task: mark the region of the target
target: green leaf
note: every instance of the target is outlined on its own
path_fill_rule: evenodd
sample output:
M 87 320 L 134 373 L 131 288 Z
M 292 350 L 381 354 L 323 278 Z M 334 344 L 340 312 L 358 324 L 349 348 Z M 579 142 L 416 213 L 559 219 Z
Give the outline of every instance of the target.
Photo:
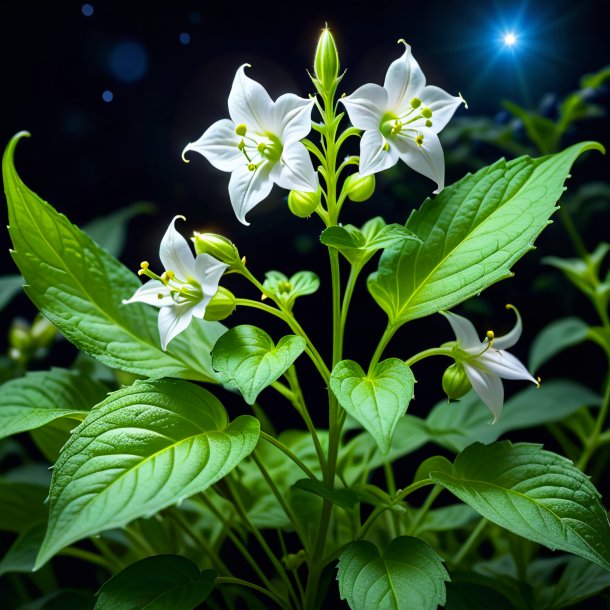
M 295 482 L 293 486 L 294 487 L 310 492 L 319 496 L 342 508 L 347 511 L 351 510 L 359 501 L 359 496 L 357 492 L 348 488 L 330 488 L 321 481 L 308 478 L 303 478 Z
M 490 443 L 510 431 L 522 429 L 528 430 L 533 427 L 563 420 L 585 406 L 592 406 L 600 404 L 601 398 L 589 389 L 576 382 L 568 380 L 553 380 L 542 384 L 540 388 L 530 386 L 515 395 L 505 403 L 500 419 L 492 425 L 489 411 L 476 394 L 471 392 L 458 402 L 449 403 L 445 401 L 438 403 L 431 411 L 426 421 L 427 430 L 430 440 L 457 453 L 475 441 Z
M 54 368 L 49 371 L 29 372 L 23 377 L 8 381 L 0 387 L 0 439 L 17 433 L 37 428 L 62 417 L 70 417 L 77 420 L 82 420 L 93 405 L 103 400 L 107 393 L 107 388 L 102 384 L 75 371 Z
M 23 132 L 13 137 L 3 157 L 3 175 L 9 213 L 9 230 L 13 243 L 13 257 L 26 281 L 26 293 L 47 318 L 59 328 L 61 332 L 81 350 L 110 366 L 147 377 L 176 377 L 206 381 L 217 381 L 211 366 L 209 354 L 214 343 L 226 328 L 219 323 L 194 319 L 189 328 L 172 341 L 167 352 L 161 351 L 157 323 L 158 309 L 138 303 L 123 305 L 121 300 L 131 296 L 141 284 L 138 278 L 62 215 L 26 187 L 18 176 L 13 164 L 13 156 L 17 142 L 27 134 Z
M 600 144 L 591 142 L 575 145 L 556 155 L 537 159 L 522 157 L 509 162 L 501 160 L 446 188 L 433 199 L 428 199 L 419 210 L 412 213 L 405 226 L 423 240 L 415 248 L 410 240 L 385 250 L 380 260 L 378 271 L 369 277 L 368 288 L 376 302 L 386 313 L 394 326 L 447 309 L 477 294 L 494 283 L 511 275 L 510 267 L 532 247 L 534 240 L 547 224 L 564 189 L 563 185 L 572 164 L 582 152 L 592 149 L 603 150 Z
M 186 558 L 178 555 L 159 555 L 146 558 L 130 565 L 108 581 L 100 588 L 94 610 L 191 610 L 199 606 L 209 595 L 213 589 L 216 575 L 213 570 L 200 571 L 195 564 Z
M 30 430 L 30 435 L 33 441 L 46 459 L 51 463 L 55 463 L 59 455 L 60 451 L 70 437 L 72 430 L 78 425 L 72 417 L 64 417 L 54 420 L 41 427 Z M 84 413 L 80 420 L 84 419 L 86 415 Z
M 386 225 L 382 217 L 376 217 L 366 222 L 360 230 L 352 225 L 336 225 L 329 227 L 322 232 L 320 239 L 322 244 L 335 248 L 354 266 L 361 267 L 379 250 L 393 246 L 406 240 L 414 247 L 419 240 L 412 232 L 398 224 Z
M 32 523 L 39 521 L 46 521 L 48 512 L 45 500 L 48 494 L 48 488 L 35 483 L 15 480 L 7 476 L 0 479 L 0 529 L 20 533 L 28 529 Z
M 544 450 L 538 445 L 522 443 L 514 445 L 507 441 L 489 445 L 473 444 L 456 457 L 452 473 L 432 472 L 430 478 L 450 491 L 489 520 L 523 537 L 551 548 L 563 550 L 588 559 L 610 571 L 610 527 L 606 512 L 600 502 L 600 495 L 587 477 L 566 458 Z
M 24 282 L 23 278 L 19 275 L 6 275 L 0 277 L 0 311 L 19 293 Z
M 23 531 L 8 550 L 0 562 L 0 577 L 5 574 L 15 572 L 31 572 L 32 570 L 46 530 L 46 522 L 36 522 Z
M 283 337 L 276 346 L 271 338 L 265 331 L 250 325 L 242 325 L 231 329 L 218 340 L 212 352 L 212 364 L 224 383 L 238 388 L 247 403 L 252 405 L 261 391 L 282 376 L 305 349 L 306 343 L 302 337 L 291 335 Z
M 79 426 L 63 449 L 54 469 L 50 493 L 50 515 L 47 533 L 37 561 L 38 568 L 65 546 L 80 539 L 114 527 L 121 527 L 140 516 L 147 516 L 204 490 L 225 476 L 255 448 L 259 434 L 258 420 L 244 414 L 230 423 L 222 405 L 212 394 L 200 387 L 176 379 L 141 382 L 113 393 L 93 410 Z
M 265 280 L 263 286 L 275 296 L 278 301 L 284 304 L 286 308 L 292 309 L 295 301 L 298 297 L 313 294 L 319 289 L 320 283 L 318 276 L 314 273 L 310 271 L 301 271 L 296 273 L 289 279 L 282 273 L 278 271 L 270 271 L 265 274 Z
M 572 607 L 610 587 L 610 573 L 595 564 L 578 557 L 569 557 L 566 567 L 556 585 L 550 588 L 552 599 L 547 607 L 555 609 L 568 607 Z
M 400 536 L 392 541 L 381 557 L 376 545 L 364 540 L 351 542 L 339 557 L 338 578 L 341 598 L 346 600 L 352 610 L 400 610 L 408 608 L 416 608 L 420 610 L 436 610 L 439 604 L 445 605 L 445 582 L 450 579 L 443 565 L 443 560 L 431 547 L 421 540 L 407 536 Z
M 382 454 L 389 453 L 395 429 L 399 420 L 405 413 L 409 403 L 413 397 L 415 380 L 410 368 L 400 359 L 392 358 L 376 364 L 374 368 L 366 374 L 357 362 L 349 360 L 340 361 L 333 369 L 330 380 L 331 389 L 346 412 L 360 422 L 365 429 L 373 436 Z
M 536 371 L 545 363 L 553 357 L 565 349 L 583 342 L 587 338 L 589 329 L 588 325 L 580 318 L 572 317 L 567 317 L 555 321 L 546 326 L 536 337 L 531 346 L 529 360 L 529 370 Z

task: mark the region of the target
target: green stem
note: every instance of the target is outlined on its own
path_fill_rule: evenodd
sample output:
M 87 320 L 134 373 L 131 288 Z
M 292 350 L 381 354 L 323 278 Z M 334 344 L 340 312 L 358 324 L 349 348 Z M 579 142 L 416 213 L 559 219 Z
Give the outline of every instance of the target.
M 115 571 L 119 571 L 126 567 L 126 562 L 122 559 L 115 553 L 114 553 L 106 543 L 101 536 L 89 538 L 92 543 L 109 562 L 117 568 Z
M 603 401 L 597 417 L 594 429 L 592 433 L 588 439 L 577 465 L 579 469 L 584 470 L 596 449 L 598 448 L 603 427 L 607 418 L 610 407 L 610 376 L 606 382 L 606 386 Z
M 62 555 L 77 558 L 102 567 L 107 570 L 110 574 L 114 574 L 116 571 L 115 567 L 107 560 L 103 557 L 89 551 L 74 547 L 67 547 L 58 552 L 58 555 Z
M 445 347 L 441 347 L 439 348 L 433 348 L 425 350 L 416 354 L 410 358 L 405 361 L 405 364 L 410 367 L 414 364 L 426 358 L 433 356 L 444 356 L 448 357 L 453 358 L 453 352 L 451 348 Z
M 369 366 L 369 372 L 375 367 L 382 355 L 385 349 L 395 333 L 398 327 L 391 325 L 388 321 L 388 324 L 381 338 L 371 359 Z
M 456 566 L 459 566 L 468 553 L 476 544 L 480 535 L 489 522 L 486 518 L 482 518 L 461 547 L 451 560 L 451 563 Z
M 418 510 L 416 518 L 413 521 L 410 528 L 409 535 L 415 536 L 420 525 L 438 496 L 442 492 L 443 488 L 439 485 L 435 485 L 431 490 L 428 495 L 422 507 Z
M 219 585 L 226 584 L 231 584 L 246 587 L 254 590 L 270 598 L 278 605 L 282 608 L 284 608 L 284 601 L 278 597 L 272 592 L 258 585 L 242 579 L 231 577 L 217 577 L 215 580 L 215 584 Z
M 560 205 L 559 211 L 561 220 L 567 233 L 572 241 L 576 251 L 581 258 L 588 264 L 590 259 L 590 256 L 582 239 L 578 231 L 575 226 L 573 221 L 565 206 L 566 205 Z
M 273 445 L 285 454 L 310 478 L 314 480 L 318 480 L 316 476 L 290 449 L 278 440 L 264 432 L 260 431 L 260 437 L 264 440 L 268 442 Z
M 351 266 L 350 273 L 346 285 L 341 308 L 340 333 L 343 338 L 344 335 L 347 315 L 358 277 L 362 267 L 358 265 L 359 266 Z

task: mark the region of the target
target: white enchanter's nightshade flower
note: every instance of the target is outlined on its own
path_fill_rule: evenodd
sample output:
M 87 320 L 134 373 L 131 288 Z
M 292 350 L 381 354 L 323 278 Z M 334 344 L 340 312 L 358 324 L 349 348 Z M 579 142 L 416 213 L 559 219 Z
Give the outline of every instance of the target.
M 237 218 L 244 224 L 249 224 L 245 219 L 246 214 L 269 194 L 274 183 L 285 189 L 314 193 L 318 188 L 318 179 L 308 152 L 301 141 L 311 131 L 311 114 L 314 103 L 313 99 L 304 99 L 292 94 L 283 94 L 274 103 L 262 85 L 246 76 L 243 69 L 249 64 L 244 64 L 237 71 L 228 100 L 230 119 L 224 119 L 214 123 L 197 141 L 186 145 L 183 155 L 191 149 L 201 154 L 218 169 L 232 173 L 229 184 L 230 199 Z
M 464 102 L 463 98 L 452 96 L 436 86 L 427 86 L 424 74 L 412 55 L 410 46 L 402 40 L 405 47 L 403 55 L 392 63 L 387 71 L 383 87 L 371 83 L 363 85 L 342 101 L 354 126 L 364 131 L 360 146 L 360 174 L 364 176 L 382 171 L 393 166 L 401 159 L 411 168 L 435 181 L 437 185 L 436 194 L 444 187 L 444 160 L 442 148 L 437 134 L 445 127 L 459 105 Z
M 218 289 L 219 280 L 228 266 L 207 254 L 193 255 L 186 239 L 175 230 L 174 223 L 178 217 L 184 220 L 184 216 L 175 216 L 161 241 L 159 255 L 165 270 L 160 277 L 149 270 L 148 262 L 143 262 L 138 273 L 153 278 L 138 288 L 130 299 L 122 300 L 124 304 L 142 302 L 159 308 L 158 326 L 162 349 L 165 351 L 169 342 L 181 332 L 187 328 L 193 317 L 203 318 L 207 305 Z
M 520 315 L 513 306 L 507 305 L 516 312 L 517 320 L 515 326 L 508 334 L 501 337 L 494 337 L 493 331 L 488 331 L 486 339 L 481 342 L 472 323 L 464 317 L 448 312 L 441 312 L 448 320 L 455 334 L 457 341 L 454 350 L 454 355 L 457 363 L 463 367 L 475 391 L 493 414 L 495 423 L 500 416 L 504 400 L 504 392 L 501 379 L 528 380 L 538 385 L 538 381 L 530 374 L 522 363 L 514 356 L 505 350 L 515 345 L 521 335 L 522 327 Z

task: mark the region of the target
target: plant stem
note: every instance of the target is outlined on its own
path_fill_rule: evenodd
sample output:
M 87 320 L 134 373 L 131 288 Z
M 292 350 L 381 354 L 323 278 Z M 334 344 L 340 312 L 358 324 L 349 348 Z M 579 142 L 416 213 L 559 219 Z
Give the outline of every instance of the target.
M 107 570 L 110 574 L 114 574 L 116 571 L 115 567 L 105 558 L 89 551 L 74 547 L 66 547 L 57 554 L 60 555 L 74 557 L 102 567 Z
M 608 415 L 608 412 L 610 408 L 610 377 L 606 381 L 605 391 L 603 401 L 598 414 L 593 432 L 588 438 L 583 451 L 577 463 L 577 467 L 582 470 L 584 470 L 596 449 L 598 448 L 602 434 L 602 430 Z
M 290 449 L 278 440 L 264 432 L 260 432 L 260 437 L 271 444 L 288 456 L 297 466 L 299 466 L 308 477 L 316 481 L 318 478 Z
M 381 338 L 371 359 L 369 366 L 369 372 L 372 371 L 378 362 L 388 344 L 398 328 L 394 326 L 388 322 L 388 324 Z
M 453 353 L 451 348 L 445 347 L 438 348 L 433 348 L 422 351 L 408 359 L 404 362 L 407 366 L 411 366 L 416 363 L 426 358 L 433 356 L 444 356 L 448 357 L 453 358 Z
M 282 608 L 284 608 L 284 601 L 278 597 L 272 592 L 260 586 L 245 580 L 233 577 L 217 577 L 215 580 L 215 584 L 219 585 L 226 584 L 232 584 L 250 588 L 270 598 L 278 605 Z
M 409 534 L 415 536 L 417 533 L 418 528 L 427 514 L 436 499 L 443 489 L 440 485 L 435 485 L 430 491 L 424 503 L 420 508 L 417 513 L 416 517 L 412 523 L 410 529 Z
M 480 535 L 489 522 L 486 518 L 482 518 L 461 547 L 451 560 L 451 563 L 455 565 L 459 565 L 476 543 Z

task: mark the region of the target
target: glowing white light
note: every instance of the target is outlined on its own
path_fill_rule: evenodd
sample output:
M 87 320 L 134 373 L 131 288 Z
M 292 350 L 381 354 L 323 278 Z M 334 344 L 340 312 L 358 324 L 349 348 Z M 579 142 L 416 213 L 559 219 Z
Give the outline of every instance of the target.
M 503 40 L 505 45 L 508 46 L 513 46 L 517 43 L 517 39 L 516 35 L 512 32 L 509 32 L 504 35 Z

